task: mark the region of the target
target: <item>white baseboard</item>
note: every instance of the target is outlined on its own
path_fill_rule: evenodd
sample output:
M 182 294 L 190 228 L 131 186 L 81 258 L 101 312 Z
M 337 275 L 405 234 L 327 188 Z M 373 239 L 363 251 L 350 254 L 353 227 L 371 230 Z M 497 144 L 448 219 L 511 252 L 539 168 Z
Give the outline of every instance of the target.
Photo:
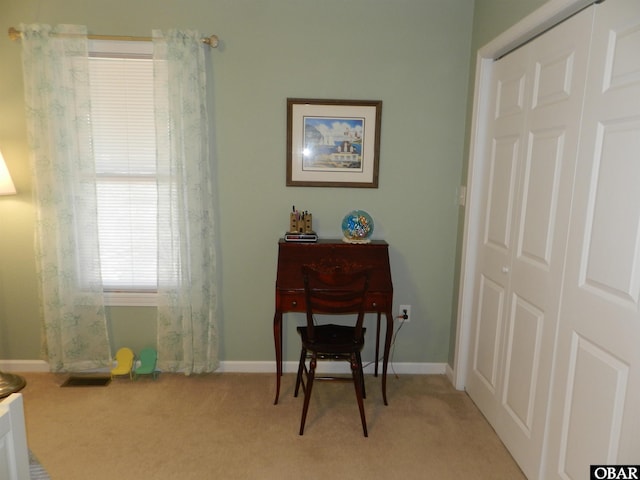
M 222 372 L 255 373 L 275 373 L 275 361 L 222 361 L 217 371 Z M 390 363 L 388 367 L 388 373 L 405 374 L 445 374 L 446 370 L 446 363 Z M 318 367 L 317 371 L 320 373 L 349 373 L 350 369 L 346 362 L 325 362 L 318 362 Z M 294 361 L 288 361 L 283 363 L 283 371 L 286 373 L 293 373 L 297 372 L 298 362 Z M 374 364 L 365 364 L 365 373 L 370 374 L 374 373 Z M 379 365 L 379 372 L 382 372 L 382 362 Z
M 0 360 L 0 370 L 8 372 L 49 372 L 49 366 L 48 362 L 41 360 Z
M 459 390 L 463 391 L 465 389 L 463 388 L 457 388 L 456 386 L 455 377 L 455 373 L 453 369 L 449 364 L 445 364 L 446 371 L 445 372 L 446 377 L 447 377 L 451 384 Z
M 388 373 L 403 374 L 446 374 L 448 378 L 452 378 L 451 368 L 445 363 L 408 363 L 390 363 L 388 367 Z M 271 361 L 221 361 L 217 372 L 256 373 L 276 373 L 275 362 Z M 46 361 L 38 360 L 0 360 L 0 370 L 8 372 L 49 372 L 49 366 Z M 350 373 L 349 365 L 345 362 L 319 362 L 318 373 Z M 294 361 L 283 362 L 283 371 L 288 374 L 297 372 L 298 363 Z M 374 364 L 365 364 L 365 373 L 374 374 Z M 379 373 L 383 369 L 380 361 L 379 366 Z

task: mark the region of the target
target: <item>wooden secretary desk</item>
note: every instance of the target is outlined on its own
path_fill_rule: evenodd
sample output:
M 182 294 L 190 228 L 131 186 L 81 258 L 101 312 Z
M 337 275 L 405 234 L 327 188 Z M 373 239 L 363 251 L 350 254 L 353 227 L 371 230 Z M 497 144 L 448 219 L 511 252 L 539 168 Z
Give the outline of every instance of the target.
M 338 240 L 320 240 L 314 243 L 286 242 L 281 239 L 278 244 L 278 257 L 273 328 L 276 357 L 277 379 L 276 394 L 274 404 L 278 402 L 282 372 L 282 330 L 283 314 L 287 312 L 306 312 L 302 271 L 302 265 L 323 262 L 344 262 L 355 263 L 372 267 L 372 271 L 366 305 L 366 312 L 377 312 L 377 323 L 375 373 L 377 377 L 378 371 L 380 321 L 383 313 L 386 317 L 386 329 L 383 358 L 382 379 L 382 389 L 384 404 L 388 405 L 386 393 L 386 377 L 393 330 L 393 318 L 392 311 L 393 291 L 387 242 L 380 240 L 374 240 L 366 244 L 351 244 Z

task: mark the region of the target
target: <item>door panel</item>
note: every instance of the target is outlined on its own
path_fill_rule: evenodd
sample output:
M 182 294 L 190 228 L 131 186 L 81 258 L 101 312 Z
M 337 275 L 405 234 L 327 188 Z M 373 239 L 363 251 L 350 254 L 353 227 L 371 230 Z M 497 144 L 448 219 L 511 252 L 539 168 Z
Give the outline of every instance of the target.
M 473 370 L 492 396 L 495 392 L 498 375 L 499 348 L 500 334 L 502 330 L 502 323 L 504 304 L 504 288 L 486 277 L 482 277 L 480 283 L 480 303 L 478 310 L 477 327 L 473 360 Z
M 470 395 L 497 432 L 528 478 L 539 478 L 550 391 L 553 352 L 557 327 L 574 175 L 593 11 L 589 9 L 576 15 L 554 29 L 495 62 L 492 74 L 492 96 L 487 104 L 496 106 L 487 117 L 488 159 L 484 180 L 483 242 L 478 246 L 477 275 L 473 331 L 476 341 L 466 385 Z
M 521 231 L 518 255 L 521 260 L 530 262 L 540 269 L 548 269 L 550 264 L 555 226 L 557 222 L 559 187 L 564 141 L 564 134 L 562 130 L 548 130 L 550 131 L 533 132 L 529 143 L 531 149 L 526 164 L 524 183 Z
M 636 464 L 640 456 L 640 361 L 640 190 L 637 185 L 640 174 L 640 34 L 640 11 L 637 0 L 608 0 L 597 7 L 584 113 L 569 239 L 564 291 L 551 402 L 546 479 L 581 479 L 591 464 Z
M 489 188 L 489 202 L 487 208 L 486 245 L 496 249 L 501 253 L 506 253 L 511 246 L 512 212 L 516 187 L 516 168 L 518 163 L 519 143 L 519 137 L 508 137 L 495 139 L 492 158 Z
M 533 427 L 533 407 L 535 403 L 534 395 L 538 381 L 538 372 L 542 335 L 544 323 L 544 313 L 524 299 L 514 295 L 509 329 L 510 337 L 507 343 L 507 357 L 503 403 L 515 423 L 522 431 L 523 435 L 530 435 Z
M 501 78 L 497 78 L 496 83 L 497 92 L 495 114 L 495 120 L 505 120 L 508 122 L 512 121 L 512 116 L 524 113 L 525 109 L 525 77 L 523 69 L 516 68 L 511 71 L 507 71 Z
M 488 140 L 485 155 L 487 160 L 483 176 L 483 212 L 480 224 L 484 226 L 480 240 L 477 270 L 478 274 L 474 295 L 473 334 L 474 341 L 466 387 L 473 399 L 493 426 L 501 415 L 498 389 L 503 373 L 503 348 L 506 305 L 510 278 L 509 271 L 512 254 L 513 227 L 518 181 L 525 107 L 530 102 L 526 96 L 526 63 L 518 57 L 507 57 L 506 61 L 496 62 L 492 79 L 491 96 L 488 103 L 491 107 L 487 115 Z
M 624 399 L 626 394 L 629 371 L 628 366 L 595 344 L 586 339 L 573 334 L 569 360 L 569 377 L 565 397 L 567 412 L 563 419 L 560 454 L 560 471 L 564 473 L 560 478 L 583 479 L 585 470 L 597 459 L 609 458 L 604 463 L 618 463 L 610 454 L 616 452 L 624 410 Z M 603 433 L 594 437 L 594 432 Z M 594 383 L 599 388 L 593 389 Z
M 566 51 L 560 50 L 558 55 L 553 54 L 544 58 L 540 58 L 535 65 L 534 78 L 534 89 L 532 101 L 532 109 L 542 108 L 568 99 L 572 93 L 572 88 L 571 77 L 573 70 L 574 55 L 572 51 Z
M 638 298 L 639 272 L 637 259 L 638 253 L 638 235 L 640 214 L 640 189 L 638 183 L 640 176 L 640 161 L 630 156 L 628 152 L 640 152 L 640 117 L 603 123 L 598 127 L 597 138 L 599 146 L 593 165 L 593 195 L 587 209 L 587 218 L 591 219 L 584 237 L 585 250 L 589 252 L 585 267 L 584 283 L 603 294 L 616 296 L 622 301 L 637 303 Z M 606 255 L 611 248 L 615 248 L 616 255 Z

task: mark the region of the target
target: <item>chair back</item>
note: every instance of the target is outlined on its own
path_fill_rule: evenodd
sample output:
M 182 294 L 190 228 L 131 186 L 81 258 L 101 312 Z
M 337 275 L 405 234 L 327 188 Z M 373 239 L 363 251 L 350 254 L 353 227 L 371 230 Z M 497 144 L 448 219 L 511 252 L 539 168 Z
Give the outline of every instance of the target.
M 314 343 L 315 335 L 314 314 L 342 315 L 355 314 L 356 318 L 354 342 L 361 342 L 363 331 L 362 327 L 364 318 L 366 296 L 368 291 L 371 272 L 371 268 L 359 265 L 335 264 L 333 265 L 303 265 L 302 269 L 306 306 L 307 334 L 310 341 Z
M 153 348 L 146 348 L 141 350 L 139 354 L 140 366 L 136 369 L 136 373 L 141 374 L 148 374 L 152 373 L 155 369 L 157 360 L 157 351 Z
M 129 375 L 132 379 L 132 371 L 134 363 L 135 357 L 134 352 L 130 348 L 126 347 L 122 347 L 116 352 L 115 359 L 117 363 L 117 366 L 111 369 L 111 375 L 112 379 L 115 375 Z
M 135 358 L 135 354 L 130 348 L 126 347 L 121 347 L 116 353 L 115 358 L 118 364 L 118 367 L 124 369 L 131 370 Z

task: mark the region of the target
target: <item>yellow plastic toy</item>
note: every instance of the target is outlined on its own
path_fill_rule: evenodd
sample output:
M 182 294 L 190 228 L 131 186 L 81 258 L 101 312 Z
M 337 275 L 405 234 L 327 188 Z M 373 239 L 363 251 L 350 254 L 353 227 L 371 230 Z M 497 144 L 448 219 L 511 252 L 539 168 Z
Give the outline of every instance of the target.
M 133 375 L 132 371 L 135 357 L 134 352 L 130 348 L 124 347 L 119 349 L 116 353 L 115 359 L 117 363 L 117 366 L 111 370 L 111 379 L 115 376 L 122 375 L 129 375 L 130 379 L 133 379 Z

